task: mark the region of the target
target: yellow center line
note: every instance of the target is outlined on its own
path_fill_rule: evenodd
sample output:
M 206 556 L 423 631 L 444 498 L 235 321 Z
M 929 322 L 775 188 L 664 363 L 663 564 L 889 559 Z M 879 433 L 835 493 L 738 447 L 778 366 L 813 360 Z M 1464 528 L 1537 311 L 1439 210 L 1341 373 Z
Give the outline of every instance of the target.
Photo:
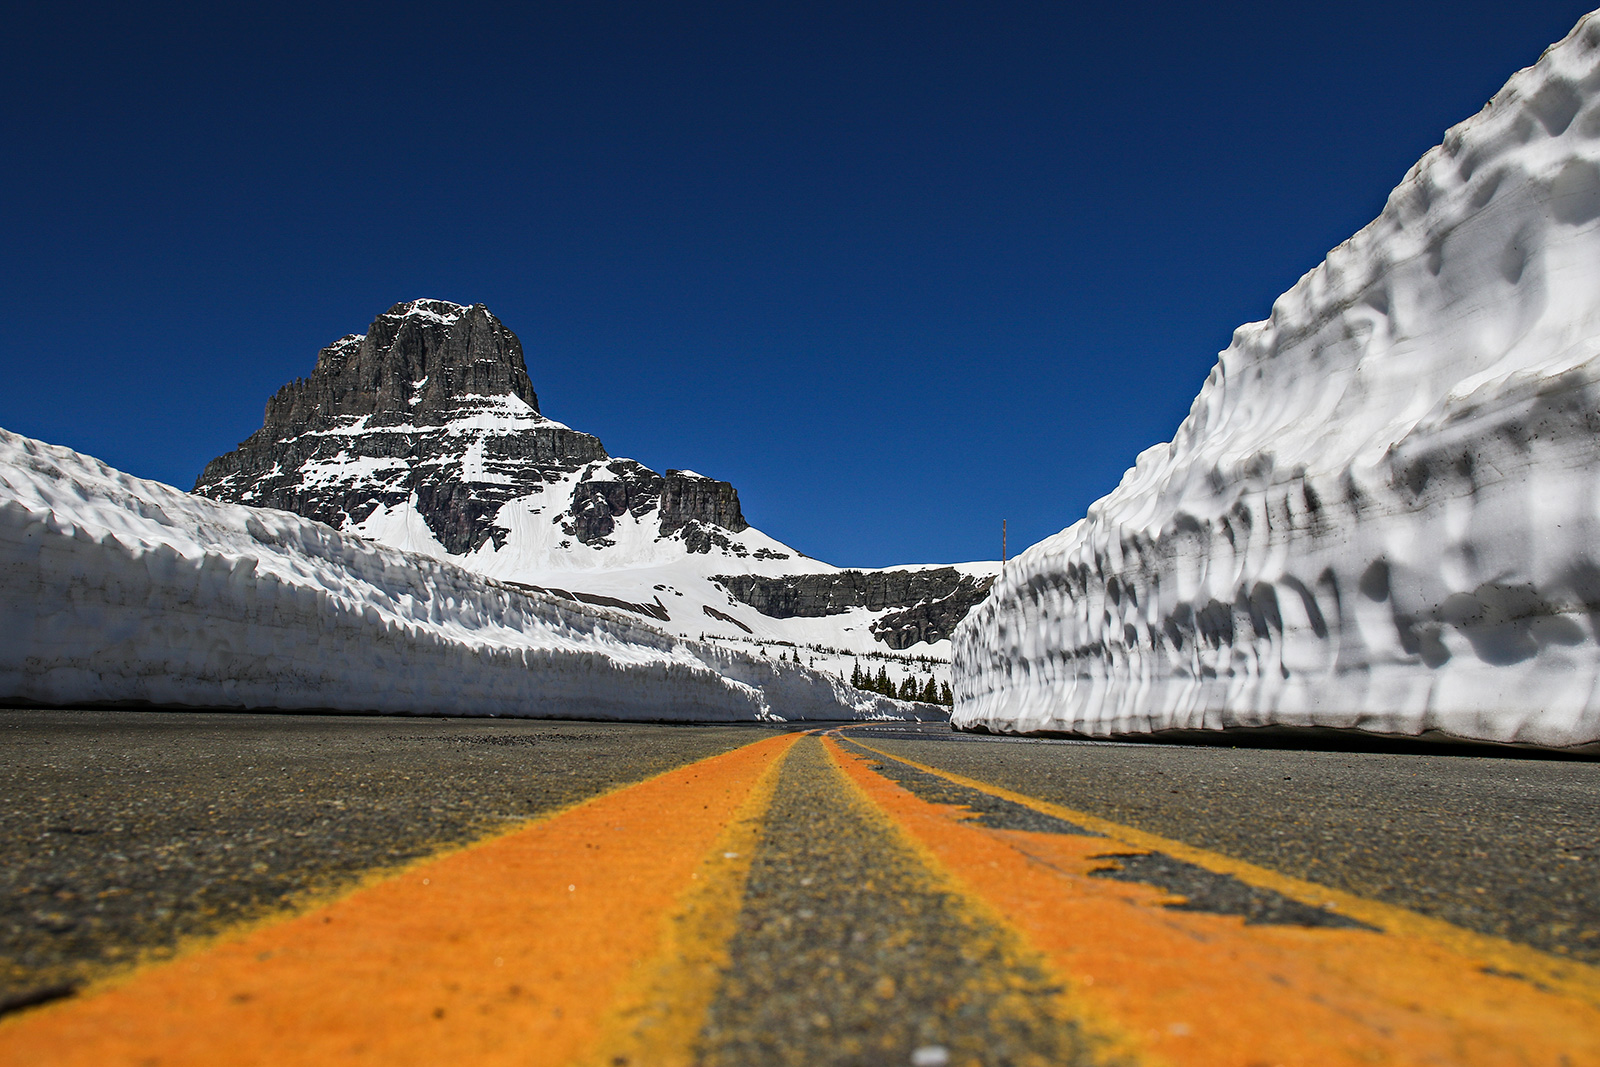
M 604 795 L 535 824 L 426 862 L 295 917 L 240 932 L 167 963 L 149 966 L 88 994 L 0 1022 L 0 1063 L 21 1065 L 423 1063 L 566 1063 L 596 1046 L 606 1014 L 637 968 L 657 955 L 670 917 L 682 909 L 682 890 L 708 873 L 707 861 L 771 766 L 796 739 L 772 737 Z
M 619 990 L 601 1023 L 599 1039 L 579 1064 L 606 1067 L 629 1064 L 657 1067 L 687 1067 L 694 1062 L 695 1043 L 729 961 L 727 947 L 736 930 L 748 877 L 784 761 L 799 735 L 791 735 L 791 742 L 766 768 L 689 880 L 667 922 L 655 956 L 640 963 Z
M 973 788 L 1072 823 L 1141 850 L 1159 852 L 1314 906 L 1322 907 L 1383 930 L 1434 943 L 1500 971 L 1512 973 L 1600 1008 L 1600 968 L 1561 958 L 1509 940 L 1473 931 L 1396 906 L 1294 877 L 1244 861 L 1037 798 L 880 750 L 853 738 L 852 743 L 957 784 Z
M 1163 1062 L 1143 1054 L 1142 1044 L 1125 1026 L 1083 995 L 1077 984 L 1027 936 L 1025 929 L 997 907 L 994 897 L 974 890 L 976 885 L 948 861 L 949 849 L 931 846 L 930 838 L 905 820 L 905 812 L 885 803 L 881 788 L 885 779 L 867 770 L 859 758 L 845 753 L 826 733 L 822 738 L 830 760 L 843 781 L 896 839 L 922 862 L 922 875 L 961 902 L 963 910 L 978 921 L 971 928 L 993 930 L 989 947 L 1000 958 L 997 970 L 1019 972 L 1025 968 L 1049 974 L 1057 989 L 1045 1002 L 1038 1002 L 1036 990 L 1001 985 L 1007 999 L 1020 998 L 1026 1006 L 1013 1003 L 1010 1010 L 1019 1017 L 1041 1010 L 1063 1025 L 1074 1025 L 1084 1042 L 1084 1062 L 1132 1067 L 1164 1067 Z M 977 981 L 995 982 L 995 975 L 973 974 Z M 1037 1057 L 1022 1062 L 1043 1064 Z M 946 814 L 934 808 L 941 821 Z
M 977 895 L 987 900 L 1071 981 L 1083 1001 L 1161 1060 L 1193 1065 L 1296 1064 L 1600 1064 L 1600 1011 L 1582 992 L 1591 987 L 1572 976 L 1583 968 L 1552 960 L 1542 973 L 1560 970 L 1563 986 L 1487 972 L 1488 957 L 1459 948 L 1489 940 L 1432 920 L 1412 924 L 1402 910 L 1352 898 L 1077 812 L 907 760 L 922 770 L 1103 833 L 1109 838 L 994 830 L 964 820 L 961 809 L 928 803 L 870 769 L 866 758 L 839 750 L 840 762 L 869 795 Z M 1090 877 L 1106 852 L 1155 850 L 1310 903 L 1337 903 L 1339 911 L 1383 930 L 1245 924 L 1241 918 L 1163 908 L 1174 898 L 1154 887 Z M 1495 959 L 1526 958 L 1520 946 L 1511 946 Z M 1425 936 L 1438 927 L 1447 927 L 1448 937 Z

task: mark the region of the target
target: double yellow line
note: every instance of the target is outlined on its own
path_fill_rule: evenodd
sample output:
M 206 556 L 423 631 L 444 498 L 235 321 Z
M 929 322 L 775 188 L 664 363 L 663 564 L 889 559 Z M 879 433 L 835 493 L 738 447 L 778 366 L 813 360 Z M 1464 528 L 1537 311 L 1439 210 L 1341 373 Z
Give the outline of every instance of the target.
M 0 1063 L 21 1065 L 399 1063 L 674 1065 L 692 1063 L 696 1038 L 723 975 L 749 868 L 791 736 L 767 739 L 607 794 L 487 841 L 421 863 L 298 916 L 220 937 L 210 944 L 0 1024 Z M 1105 837 L 992 830 L 958 808 L 926 802 L 873 770 L 869 758 L 826 741 L 840 771 L 968 906 L 1003 924 L 1063 979 L 1065 1006 L 1122 1061 L 1238 1067 L 1254 1064 L 1600 1064 L 1600 975 L 1590 968 L 917 764 L 917 768 L 1078 824 Z M 1249 925 L 1237 917 L 1171 909 L 1172 896 L 1150 886 L 1092 877 L 1106 854 L 1156 851 L 1359 920 L 1376 929 Z

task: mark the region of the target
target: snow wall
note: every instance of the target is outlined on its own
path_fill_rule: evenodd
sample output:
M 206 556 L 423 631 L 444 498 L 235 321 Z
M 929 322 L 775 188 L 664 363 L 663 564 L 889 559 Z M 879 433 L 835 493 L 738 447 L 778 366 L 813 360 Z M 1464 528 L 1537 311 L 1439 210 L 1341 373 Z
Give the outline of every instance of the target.
M 1007 732 L 1058 731 L 1097 735 L 1258 726 L 1318 726 L 1562 746 L 1600 741 L 1600 166 L 1600 13 L 1592 13 L 1411 169 L 1378 216 L 1275 302 L 1269 319 L 1238 328 L 1171 443 L 1152 447 L 1083 520 L 1017 557 L 954 636 L 955 724 Z
M 0 698 L 58 705 L 102 703 L 643 720 L 711 720 L 909 718 L 933 709 L 859 692 L 818 671 L 684 641 L 618 614 L 514 589 L 445 562 L 381 546 L 288 513 L 215 502 L 125 474 L 88 457 L 0 430 Z

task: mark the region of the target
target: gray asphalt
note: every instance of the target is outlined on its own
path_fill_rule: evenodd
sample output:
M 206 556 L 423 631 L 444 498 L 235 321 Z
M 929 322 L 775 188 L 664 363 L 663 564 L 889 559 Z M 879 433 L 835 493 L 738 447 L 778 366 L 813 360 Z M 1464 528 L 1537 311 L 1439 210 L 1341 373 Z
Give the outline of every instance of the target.
M 383 869 L 495 832 L 511 824 L 754 740 L 765 728 L 737 726 L 685 727 L 505 720 L 121 711 L 0 710 L 0 1010 L 25 1007 L 136 960 L 170 953 L 183 939 L 284 910 Z
M 1091 1039 L 1051 1010 L 1059 990 L 1040 963 L 944 888 L 881 815 L 867 805 L 833 766 L 816 738 L 799 740 L 781 770 L 765 832 L 754 857 L 737 932 L 729 946 L 728 976 L 712 1005 L 695 1059 L 708 1067 L 826 1064 L 849 1067 L 928 1062 L 1012 1067 L 1103 1063 Z
M 1505 757 L 1486 749 L 1441 749 L 1434 751 L 1349 751 L 1007 739 L 953 734 L 946 728 L 849 729 L 851 736 L 889 753 L 1250 862 L 1293 876 L 1401 906 L 1469 928 L 1589 962 L 1600 963 L 1600 761 Z
M 237 921 L 272 915 L 379 871 L 766 735 L 771 728 L 212 713 L 0 710 L 0 1008 L 18 1008 Z M 957 735 L 935 726 L 849 729 L 848 736 L 890 753 L 1301 877 L 1592 962 L 1600 961 L 1600 763 L 1442 754 L 1023 741 Z M 906 1062 L 907 1048 L 964 1046 L 943 1005 L 967 1006 L 986 1048 L 1016 1048 L 1019 1064 L 1058 1039 L 1033 1010 L 1029 966 L 996 962 L 1007 950 L 1002 933 L 973 926 L 883 827 L 821 770 L 807 740 L 786 769 L 755 865 L 733 953 L 736 962 L 703 1036 L 706 1062 L 782 1063 L 828 1039 L 840 1062 Z M 1287 901 L 1161 858 L 1131 858 L 1105 875 L 1169 886 L 1199 906 L 1264 922 L 1327 922 Z M 987 824 L 1069 834 L 1083 830 L 885 761 L 883 773 L 929 798 L 972 806 Z M 1067 1063 L 1089 1054 L 1069 1032 L 1047 1054 Z M 981 991 L 999 983 L 1019 994 L 990 1004 Z

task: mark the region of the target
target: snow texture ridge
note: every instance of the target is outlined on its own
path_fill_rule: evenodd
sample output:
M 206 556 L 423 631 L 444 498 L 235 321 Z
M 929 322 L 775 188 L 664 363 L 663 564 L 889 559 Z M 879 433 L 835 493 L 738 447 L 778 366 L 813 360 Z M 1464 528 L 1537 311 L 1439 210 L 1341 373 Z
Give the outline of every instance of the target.
M 1380 214 L 1275 302 L 1269 319 L 1238 328 L 1171 443 L 1151 447 L 1083 520 L 1018 556 L 955 633 L 956 724 L 1019 732 L 1049 730 L 1097 735 L 1272 725 L 1337 727 L 1559 746 L 1600 741 L 1600 229 L 1600 16 L 1593 12 L 1409 171 Z
M 0 698 L 58 705 L 98 703 L 657 720 L 907 718 L 913 706 L 851 689 L 816 671 L 683 640 L 623 615 L 513 588 L 443 561 L 379 545 L 289 513 L 218 502 L 124 474 L 86 456 L 0 430 Z

